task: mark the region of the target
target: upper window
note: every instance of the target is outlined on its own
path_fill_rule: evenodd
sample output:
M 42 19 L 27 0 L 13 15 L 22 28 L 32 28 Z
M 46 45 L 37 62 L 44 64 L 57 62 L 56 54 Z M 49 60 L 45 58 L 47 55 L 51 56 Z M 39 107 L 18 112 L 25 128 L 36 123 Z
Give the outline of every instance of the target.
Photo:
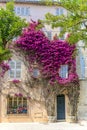
M 38 68 L 34 68 L 33 71 L 33 77 L 38 78 L 38 77 L 40 74 L 40 73 Z
M 61 65 L 60 71 L 59 72 L 59 76 L 62 78 L 68 78 L 68 65 Z
M 56 15 L 63 15 L 64 11 L 63 13 L 63 8 L 57 8 L 56 11 Z
M 65 34 L 63 34 L 63 36 L 58 39 L 63 40 L 65 39 Z M 60 32 L 64 31 L 63 30 L 60 26 Z
M 47 31 L 47 36 L 49 39 L 50 41 L 52 38 L 52 32 L 51 31 Z
M 16 79 L 21 78 L 21 62 L 19 61 L 11 61 L 9 62 L 10 68 L 9 72 L 10 78 L 15 78 Z
M 18 7 L 18 6 L 14 8 L 14 10 L 16 14 L 16 15 L 25 16 L 29 16 L 30 14 L 30 8 L 28 7 Z
M 25 97 L 8 97 L 7 100 L 7 114 L 26 114 L 27 112 L 27 98 Z

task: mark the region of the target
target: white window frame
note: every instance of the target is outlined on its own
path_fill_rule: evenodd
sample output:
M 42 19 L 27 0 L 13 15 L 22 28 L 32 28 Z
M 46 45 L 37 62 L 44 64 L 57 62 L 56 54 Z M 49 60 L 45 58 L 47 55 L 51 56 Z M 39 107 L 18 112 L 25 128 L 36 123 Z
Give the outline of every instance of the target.
M 30 7 L 20 6 L 15 6 L 14 9 L 14 13 L 15 11 L 16 15 L 21 16 L 29 16 L 30 14 Z M 19 10 L 19 11 L 18 12 L 18 10 Z
M 9 74 L 10 79 L 20 79 L 21 78 L 21 61 L 17 60 L 18 61 L 12 60 L 9 62 L 10 67 Z M 20 64 L 20 68 L 17 68 L 17 62 L 19 62 Z M 14 66 L 15 67 L 11 68 L 11 62 L 13 62 Z M 17 72 L 19 72 L 20 73 L 20 77 L 17 77 Z M 12 70 L 14 74 L 13 73 L 13 77 L 11 76 L 11 72 Z

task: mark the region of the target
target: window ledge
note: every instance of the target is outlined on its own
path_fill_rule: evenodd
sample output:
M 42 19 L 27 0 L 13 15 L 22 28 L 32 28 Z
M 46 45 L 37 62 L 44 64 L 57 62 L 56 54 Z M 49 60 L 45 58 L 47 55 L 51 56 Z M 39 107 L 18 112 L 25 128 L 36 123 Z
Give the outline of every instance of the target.
M 28 117 L 30 115 L 28 114 L 7 114 L 7 117 L 22 117 L 20 116 L 24 117 Z
M 83 78 L 79 78 L 79 81 L 86 81 L 87 79 L 87 77 Z

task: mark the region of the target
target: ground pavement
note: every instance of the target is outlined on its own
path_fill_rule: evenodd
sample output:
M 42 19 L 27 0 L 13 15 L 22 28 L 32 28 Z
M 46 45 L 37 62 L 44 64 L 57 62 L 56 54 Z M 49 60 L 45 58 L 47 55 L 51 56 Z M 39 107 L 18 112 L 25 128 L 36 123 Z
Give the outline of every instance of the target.
M 82 123 L 78 124 L 72 123 L 60 122 L 56 122 L 58 123 L 0 123 L 0 130 L 87 130 L 87 123 L 84 123 L 80 124 Z

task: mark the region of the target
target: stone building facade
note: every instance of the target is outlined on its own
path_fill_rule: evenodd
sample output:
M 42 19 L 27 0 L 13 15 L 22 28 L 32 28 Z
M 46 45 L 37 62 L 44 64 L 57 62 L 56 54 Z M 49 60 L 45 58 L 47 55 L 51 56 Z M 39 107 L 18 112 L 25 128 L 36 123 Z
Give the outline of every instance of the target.
M 60 93 L 56 89 L 56 94 L 54 93 L 49 92 L 49 85 L 48 88 L 46 83 L 43 83 L 39 80 L 34 80 L 32 84 L 26 81 L 27 77 L 31 82 L 31 75 L 28 74 L 28 72 L 27 68 L 20 58 L 13 52 L 12 62 L 11 60 L 10 65 L 12 68 L 13 72 L 10 71 L 6 73 L 6 74 L 3 80 L 4 80 L 4 86 L 3 93 L 0 97 L 0 122 L 39 122 L 60 121 L 64 121 L 71 122 L 73 117 L 71 115 L 71 108 L 68 96 L 67 95 L 67 91 L 65 90 Z M 32 19 L 36 21 L 36 20 L 40 19 L 44 19 L 46 13 L 49 12 L 55 15 L 59 15 L 62 13 L 67 14 L 66 10 L 60 7 L 52 6 L 49 7 L 45 5 L 39 3 L 39 1 L 35 0 L 34 1 L 30 0 L 17 0 L 15 3 L 15 13 L 21 17 L 27 19 L 25 20 L 30 21 Z M 87 86 L 86 71 L 86 66 L 87 62 L 86 55 L 86 48 L 85 51 L 83 46 L 80 46 L 81 49 L 82 59 L 80 59 L 80 53 L 77 57 L 77 71 L 79 75 L 80 79 L 80 95 L 79 100 L 77 117 L 79 121 L 82 120 L 87 120 L 87 103 L 86 99 L 87 91 L 86 84 Z M 48 27 L 46 24 L 45 31 L 47 36 L 52 40 L 56 33 L 58 34 L 60 30 L 59 28 L 57 29 L 52 30 L 49 25 Z M 5 6 L 6 2 L 6 0 L 0 0 L 0 6 Z M 35 66 L 35 72 L 32 74 L 37 75 L 38 71 Z M 85 65 L 80 66 L 83 61 Z M 16 82 L 15 78 L 17 78 Z M 36 66 L 36 65 L 37 64 L 33 65 Z M 84 57 L 84 62 L 83 60 Z

